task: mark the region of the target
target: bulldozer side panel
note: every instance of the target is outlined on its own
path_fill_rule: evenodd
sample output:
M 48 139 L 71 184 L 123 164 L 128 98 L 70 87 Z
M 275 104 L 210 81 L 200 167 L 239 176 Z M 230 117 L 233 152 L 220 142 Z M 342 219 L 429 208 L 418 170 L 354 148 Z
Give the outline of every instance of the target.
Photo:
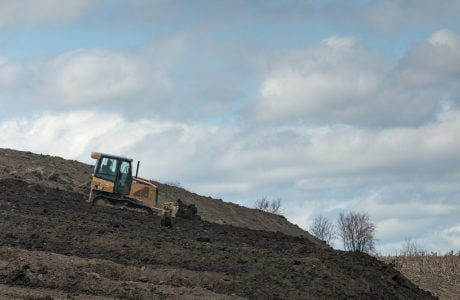
M 91 185 L 91 189 L 105 192 L 112 193 L 114 192 L 114 183 L 110 181 L 99 178 L 93 176 L 92 178 Z
M 155 208 L 157 203 L 156 194 L 156 186 L 150 183 L 138 180 L 136 179 L 138 178 L 133 178 L 130 194 L 127 197 L 138 201 L 151 208 Z

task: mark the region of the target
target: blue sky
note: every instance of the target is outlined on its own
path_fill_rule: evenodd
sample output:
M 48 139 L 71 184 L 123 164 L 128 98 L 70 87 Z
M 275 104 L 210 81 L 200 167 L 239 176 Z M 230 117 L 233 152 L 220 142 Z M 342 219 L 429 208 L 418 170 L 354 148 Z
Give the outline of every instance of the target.
M 334 220 L 340 212 L 351 210 L 368 212 L 377 225 L 378 249 L 388 253 L 399 250 L 405 238 L 413 238 L 426 250 L 443 251 L 460 248 L 460 87 L 460 0 L 289 1 L 184 1 L 22 0 L 0 2 L 0 111 L 1 147 L 53 154 L 90 163 L 89 152 L 96 150 L 130 156 L 143 161 L 143 176 L 166 182 L 179 182 L 189 190 L 249 206 L 262 196 L 282 199 L 286 218 L 306 229 L 315 216 L 322 214 Z

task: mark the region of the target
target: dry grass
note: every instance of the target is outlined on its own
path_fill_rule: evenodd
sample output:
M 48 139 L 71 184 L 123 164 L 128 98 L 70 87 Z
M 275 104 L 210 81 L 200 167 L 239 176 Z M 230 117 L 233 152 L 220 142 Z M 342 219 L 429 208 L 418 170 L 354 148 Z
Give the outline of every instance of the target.
M 413 282 L 422 288 L 431 292 L 436 295 L 441 299 L 460 299 L 460 251 L 456 253 L 452 251 L 442 255 L 435 252 L 418 251 L 414 253 L 412 252 L 407 253 L 405 252 L 397 256 L 379 256 L 380 259 L 392 265 Z

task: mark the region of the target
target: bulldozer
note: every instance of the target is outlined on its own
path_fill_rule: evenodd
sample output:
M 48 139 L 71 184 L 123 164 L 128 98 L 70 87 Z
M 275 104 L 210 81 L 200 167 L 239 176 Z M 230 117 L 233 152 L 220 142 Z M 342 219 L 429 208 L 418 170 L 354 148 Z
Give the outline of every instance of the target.
M 91 158 L 96 160 L 94 171 L 91 177 L 91 187 L 88 202 L 94 205 L 116 207 L 153 213 L 162 217 L 168 220 L 165 222 L 170 222 L 170 218 L 174 218 L 183 204 L 180 202 L 169 202 L 159 205 L 158 200 L 158 188 L 148 180 L 138 177 L 139 167 L 140 162 L 138 160 L 135 177 L 132 174 L 132 165 L 133 159 L 114 155 L 97 152 L 91 152 Z

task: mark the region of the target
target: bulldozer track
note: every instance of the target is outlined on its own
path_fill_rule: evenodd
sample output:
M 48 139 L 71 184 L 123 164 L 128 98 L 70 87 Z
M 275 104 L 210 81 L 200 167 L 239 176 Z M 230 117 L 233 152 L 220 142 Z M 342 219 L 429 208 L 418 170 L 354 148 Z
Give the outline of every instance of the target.
M 153 210 L 149 207 L 135 202 L 128 199 L 120 199 L 109 197 L 105 195 L 98 195 L 94 197 L 92 201 L 92 205 L 109 207 L 121 209 L 125 209 L 133 211 L 151 214 L 153 214 Z

